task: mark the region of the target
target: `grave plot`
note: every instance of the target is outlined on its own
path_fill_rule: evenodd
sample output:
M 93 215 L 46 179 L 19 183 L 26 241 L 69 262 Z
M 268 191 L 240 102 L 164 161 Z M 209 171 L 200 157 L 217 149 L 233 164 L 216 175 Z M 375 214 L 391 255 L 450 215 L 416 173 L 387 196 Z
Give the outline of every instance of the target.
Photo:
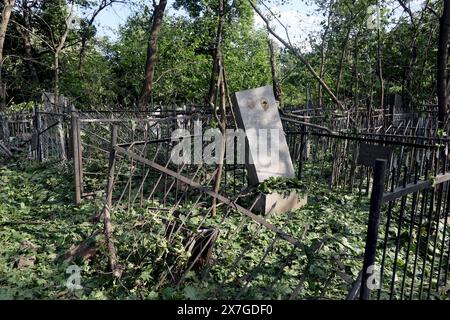
M 295 212 L 288 213 L 282 218 L 275 219 L 276 225 L 264 217 L 252 212 L 259 198 L 244 207 L 238 199 L 245 196 L 245 184 L 237 194 L 226 185 L 240 180 L 237 167 L 224 167 L 221 193 L 214 192 L 214 180 L 217 166 L 185 163 L 173 164 L 166 155 L 167 151 L 176 147 L 168 141 L 145 141 L 141 143 L 117 143 L 117 129 L 113 129 L 106 198 L 106 202 L 100 217 L 104 222 L 109 243 L 111 269 L 116 277 L 126 277 L 127 264 L 153 263 L 150 275 L 152 288 L 157 291 L 168 286 L 180 291 L 192 286 L 204 286 L 207 298 L 305 298 L 320 294 L 320 290 L 306 290 L 308 270 L 315 263 L 315 255 L 321 251 L 328 239 L 326 235 L 320 238 L 315 237 L 302 241 L 308 235 L 308 224 L 297 226 L 294 235 L 282 230 Z M 125 240 L 129 241 L 131 236 L 137 247 L 129 251 Z M 324 290 L 329 286 L 324 276 L 317 284 Z M 157 246 L 140 246 L 144 238 L 147 243 L 158 242 Z M 112 226 L 121 230 L 120 234 L 113 234 Z M 117 220 L 129 222 L 118 226 L 114 225 Z M 213 215 L 214 204 L 217 210 Z
M 314 132 L 305 125 L 300 125 L 292 121 L 285 121 L 285 126 L 291 151 L 298 160 L 298 171 L 304 180 L 313 183 L 328 184 L 332 189 L 353 190 L 360 194 L 370 195 L 371 208 L 368 219 L 368 228 L 363 270 L 375 272 L 375 281 L 377 285 L 373 287 L 361 286 L 360 296 L 364 299 L 437 299 L 448 295 L 449 245 L 448 212 L 450 197 L 448 151 L 450 141 L 442 135 L 433 135 L 433 126 L 422 128 L 418 126 L 412 129 L 416 132 L 429 132 L 426 136 L 405 135 L 410 125 L 404 127 L 405 132 L 398 134 L 382 134 L 360 133 L 352 134 L 322 133 Z M 310 169 L 319 162 L 319 171 Z M 366 283 L 367 275 L 362 274 L 362 284 Z M 310 145 L 311 154 L 304 152 Z
M 234 111 L 236 115 L 238 126 L 245 134 L 246 153 L 245 157 L 246 167 L 248 173 L 250 185 L 256 185 L 264 182 L 269 179 L 278 177 L 295 178 L 295 173 L 293 163 L 290 154 L 274 94 L 272 86 L 267 86 L 260 88 L 238 92 L 234 94 Z M 296 190 L 286 191 L 283 193 L 272 192 L 269 194 L 263 194 L 261 198 L 256 205 L 256 210 L 267 214 L 288 212 L 299 208 L 307 203 L 307 196 L 305 193 L 299 194 Z
M 90 198 L 98 196 L 103 190 L 106 182 L 108 166 L 108 158 L 112 125 L 115 125 L 118 135 L 119 142 L 135 141 L 139 144 L 146 140 L 163 141 L 170 141 L 172 131 L 180 125 L 189 125 L 194 117 L 200 117 L 204 123 L 211 117 L 195 111 L 195 107 L 189 107 L 187 113 L 184 109 L 172 107 L 163 108 L 163 111 L 141 112 L 122 110 L 110 111 L 82 110 L 73 110 L 71 117 L 70 135 L 76 138 L 71 140 L 70 145 L 76 152 L 74 159 L 75 194 L 76 202 L 80 203 L 84 197 Z
M 35 102 L 32 109 L 0 115 L 0 154 L 5 161 L 11 158 L 25 158 L 28 160 L 35 160 L 39 162 L 50 161 L 64 161 L 68 159 L 70 138 L 68 137 L 69 129 L 70 103 L 67 98 L 60 96 L 58 103 L 55 103 L 55 98 L 53 94 L 45 92 Z

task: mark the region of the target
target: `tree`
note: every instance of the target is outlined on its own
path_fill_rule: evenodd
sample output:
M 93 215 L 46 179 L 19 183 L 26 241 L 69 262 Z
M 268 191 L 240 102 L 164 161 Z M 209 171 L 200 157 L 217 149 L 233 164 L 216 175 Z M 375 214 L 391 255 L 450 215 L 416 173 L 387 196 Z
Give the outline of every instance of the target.
M 218 87 L 217 83 L 217 79 L 220 73 L 220 61 L 222 60 L 221 55 L 223 54 L 222 50 L 223 32 L 225 16 L 225 5 L 224 0 L 219 0 L 218 19 L 216 37 L 215 45 L 213 49 L 213 59 L 211 75 L 209 86 L 208 100 L 208 104 L 214 107 L 216 102 L 216 95 Z
M 3 62 L 4 60 L 3 55 L 3 51 L 6 34 L 11 14 L 13 8 L 16 0 L 4 0 L 3 8 L 2 13 L 2 19 L 0 27 L 0 97 L 1 101 L 0 106 L 0 110 L 5 107 L 6 99 L 6 86 L 3 82 L 2 75 Z
M 65 27 L 63 32 L 57 42 L 53 42 L 53 46 L 51 48 L 54 53 L 54 90 L 55 100 L 58 105 L 59 102 L 59 91 L 60 85 L 59 81 L 60 67 L 60 55 L 63 49 L 66 42 L 67 37 L 74 23 L 73 16 L 74 5 L 72 2 L 70 9 L 68 13 L 65 17 Z
M 212 67 L 208 93 L 205 100 L 208 105 L 215 105 L 218 89 L 218 84 L 217 80 L 220 72 L 219 68 L 220 58 L 218 53 L 222 51 L 224 55 L 223 60 L 223 67 L 227 70 L 227 57 L 229 54 L 229 46 L 232 42 L 232 38 L 239 34 L 246 36 L 253 30 L 253 14 L 251 8 L 248 3 L 244 1 L 200 0 L 175 0 L 175 8 L 184 8 L 195 23 L 200 23 L 208 30 L 209 36 L 205 38 L 202 50 L 211 54 L 212 62 Z
M 17 23 L 15 23 L 15 27 L 20 36 L 23 41 L 24 51 L 24 58 L 26 62 L 27 67 L 31 77 L 32 87 L 33 88 L 37 87 L 39 83 L 39 77 L 34 62 L 33 49 L 31 41 L 31 36 L 29 30 L 31 30 L 31 19 L 32 21 L 31 12 L 31 7 L 33 3 L 30 4 L 27 0 L 22 0 L 21 8 L 21 13 L 16 16 L 15 19 Z
M 167 4 L 167 0 L 160 0 L 158 5 L 155 1 L 153 3 L 154 11 L 152 19 L 152 24 L 150 34 L 150 38 L 148 42 L 147 55 L 143 85 L 138 104 L 139 108 L 143 110 L 148 102 L 153 88 L 153 81 L 154 77 L 157 54 L 158 40 L 160 33 L 161 27 L 163 20 L 165 9 Z
M 283 103 L 282 90 L 280 84 L 278 80 L 277 70 L 276 59 L 276 52 L 274 47 L 274 42 L 272 39 L 268 39 L 268 43 L 270 59 L 272 82 L 275 99 L 279 102 L 279 106 L 282 108 L 283 107 Z
M 203 104 L 208 98 L 212 61 L 212 51 L 215 41 L 214 35 L 217 30 L 217 14 L 214 29 L 212 25 L 211 16 L 203 16 L 197 19 L 178 15 L 174 16 L 168 15 L 164 18 L 158 43 L 158 65 L 155 70 L 152 93 L 152 99 L 155 104 L 175 104 L 184 103 Z M 269 59 L 267 47 L 267 34 L 262 30 L 257 30 L 251 22 L 243 21 L 237 16 L 233 17 L 233 24 L 227 15 L 224 24 L 224 36 L 222 40 L 223 56 L 223 64 L 227 72 L 226 83 L 230 92 L 271 84 Z M 107 49 L 107 55 L 110 59 L 116 83 L 115 89 L 118 96 L 118 101 L 123 105 L 131 105 L 140 94 L 144 72 L 141 66 L 145 66 L 148 34 L 148 13 L 144 10 L 130 17 L 119 31 L 119 39 Z
M 81 44 L 79 54 L 79 69 L 82 70 L 83 66 L 84 58 L 88 41 L 95 36 L 95 29 L 94 24 L 95 20 L 100 13 L 107 8 L 113 5 L 114 3 L 123 2 L 119 0 L 99 0 L 99 1 L 83 3 L 83 7 L 88 8 L 93 7 L 97 5 L 91 15 L 87 18 L 82 20 L 80 31 L 81 35 Z

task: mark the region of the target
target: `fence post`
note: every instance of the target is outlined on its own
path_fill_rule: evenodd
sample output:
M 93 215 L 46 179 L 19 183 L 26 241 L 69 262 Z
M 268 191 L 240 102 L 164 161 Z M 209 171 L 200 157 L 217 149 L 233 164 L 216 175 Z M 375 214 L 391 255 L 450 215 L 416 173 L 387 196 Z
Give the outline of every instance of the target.
M 105 235 L 107 240 L 107 244 L 108 248 L 111 267 L 114 277 L 120 278 L 122 273 L 122 268 L 119 264 L 113 239 L 113 235 L 111 219 L 112 197 L 114 185 L 115 171 L 116 156 L 116 152 L 114 148 L 117 143 L 117 132 L 118 127 L 112 123 L 111 128 L 111 142 L 109 159 L 108 172 L 108 181 L 107 188 L 106 201 L 103 210 L 103 216 L 105 228 Z
M 34 114 L 34 126 L 36 137 L 36 155 L 38 162 L 41 162 L 42 160 L 41 139 L 40 134 L 40 123 L 39 106 L 37 102 L 37 97 L 35 97 L 34 110 L 33 108 Z
M 67 154 L 66 147 L 65 143 L 66 143 L 63 125 L 64 123 L 64 112 L 65 108 L 60 108 L 60 100 L 61 102 L 60 96 L 57 96 L 57 102 L 56 100 L 57 105 L 57 109 L 56 110 L 62 115 L 58 115 L 58 122 L 57 126 L 59 142 L 60 146 L 60 160 L 64 160 L 63 161 L 67 160 Z M 63 98 L 63 103 L 65 103 L 65 101 Z
M 373 184 L 370 202 L 370 208 L 366 242 L 362 274 L 360 294 L 360 300 L 368 300 L 370 297 L 370 293 L 371 289 L 368 285 L 368 278 L 369 268 L 373 268 L 375 262 L 376 248 L 378 236 L 379 220 L 383 196 L 387 160 L 376 159 L 375 163 Z
M 306 132 L 305 134 L 306 129 L 303 125 L 301 136 L 300 147 L 298 158 L 298 174 L 297 179 L 301 180 L 300 179 L 302 178 L 303 168 L 304 155 L 305 151 L 306 137 Z
M 2 128 L 2 133 L 1 131 L 2 139 L 5 141 L 6 145 L 9 141 L 9 137 L 7 131 L 8 133 L 8 119 L 4 113 L 2 112 L 0 112 L 0 124 Z
M 115 148 L 114 148 L 117 143 L 118 128 L 117 125 L 113 124 L 111 126 L 110 151 L 108 169 L 108 182 L 106 198 L 106 207 L 108 211 L 112 206 L 112 194 L 114 185 L 115 171 L 116 153 Z
M 81 188 L 80 156 L 79 130 L 78 119 L 78 115 L 74 107 L 72 107 L 71 112 L 71 137 L 73 157 L 74 173 L 75 198 L 75 204 L 80 204 L 82 195 Z
M 113 124 L 112 126 L 111 124 L 111 138 L 110 153 L 109 157 L 108 174 L 108 185 L 106 199 L 107 204 L 106 206 L 111 209 L 112 203 L 112 195 L 115 173 L 116 152 L 114 148 L 117 143 L 118 128 L 117 125 Z

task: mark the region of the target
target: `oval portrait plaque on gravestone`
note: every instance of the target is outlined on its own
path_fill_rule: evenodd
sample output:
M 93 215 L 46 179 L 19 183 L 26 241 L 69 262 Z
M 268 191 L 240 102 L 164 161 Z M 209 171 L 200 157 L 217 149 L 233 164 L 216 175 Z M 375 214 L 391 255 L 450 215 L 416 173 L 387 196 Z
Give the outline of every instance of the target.
M 262 98 L 264 99 L 261 99 L 260 104 L 263 110 L 266 111 L 269 109 L 269 103 L 267 99 L 266 98 Z

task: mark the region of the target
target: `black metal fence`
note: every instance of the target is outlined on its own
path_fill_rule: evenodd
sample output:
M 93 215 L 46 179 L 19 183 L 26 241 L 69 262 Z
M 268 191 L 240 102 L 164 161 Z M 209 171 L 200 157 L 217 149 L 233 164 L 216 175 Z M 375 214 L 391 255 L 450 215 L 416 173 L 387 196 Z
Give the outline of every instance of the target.
M 431 162 L 438 161 L 438 157 L 427 160 L 425 176 L 421 176 L 418 169 L 404 168 L 403 185 L 396 187 L 391 182 L 391 188 L 384 191 L 386 166 L 381 159 L 377 161 L 377 168 L 375 176 L 376 184 L 381 187 L 373 187 L 371 203 L 372 203 L 368 227 L 368 234 L 361 289 L 361 299 L 436 299 L 449 296 L 450 222 L 449 218 L 450 202 L 450 174 L 448 170 L 447 149 L 443 152 L 445 156 L 440 171 Z M 407 175 L 413 176 L 414 182 L 408 182 Z
M 445 165 L 447 151 L 450 144 L 450 140 L 442 136 L 427 137 L 389 134 L 378 134 L 363 132 L 334 132 L 302 123 L 295 120 L 284 118 L 284 128 L 291 154 L 296 163 L 298 176 L 306 181 L 320 181 L 330 187 L 370 193 L 374 162 L 377 157 L 387 160 L 386 179 L 389 184 L 389 188 L 401 186 L 404 182 L 409 183 L 414 182 L 414 172 L 420 177 L 425 175 L 427 171 L 432 172 L 441 172 Z M 314 164 L 315 171 L 308 171 L 308 167 Z M 403 171 L 407 168 L 408 172 Z
M 422 136 L 409 135 L 407 125 L 404 131 L 397 134 L 351 133 L 331 133 L 319 128 L 285 119 L 284 125 L 290 149 L 297 166 L 299 177 L 311 183 L 321 183 L 330 187 L 371 194 L 371 209 L 368 219 L 368 229 L 363 272 L 356 285 L 352 297 L 358 297 L 356 293 L 361 286 L 360 299 L 428 299 L 449 297 L 449 282 L 450 224 L 449 218 L 450 204 L 450 171 L 448 157 L 449 141 L 444 134 L 436 135 L 437 131 L 428 127 L 423 128 L 416 126 L 413 132 L 425 134 Z M 314 164 L 316 170 L 309 171 L 307 167 Z
M 186 128 L 194 137 L 193 125 L 196 120 L 202 122 L 204 131 L 214 117 L 193 107 L 188 110 L 178 108 L 148 112 L 121 111 L 111 112 L 71 112 L 70 131 L 65 116 L 57 113 L 48 115 L 48 122 L 43 130 L 39 125 L 34 145 L 41 146 L 46 133 L 55 130 L 51 140 L 60 147 L 57 154 L 60 159 L 67 152 L 74 160 L 75 201 L 79 204 L 83 197 L 98 193 L 107 197 L 102 215 L 106 222 L 111 220 L 111 213 L 130 216 L 129 232 L 138 234 L 151 233 L 164 240 L 169 250 L 150 257 L 168 264 L 156 267 L 155 275 L 159 284 L 174 283 L 179 286 L 189 281 L 191 269 L 202 269 L 202 281 L 207 281 L 215 289 L 211 291 L 212 298 L 313 298 L 303 292 L 310 261 L 327 240 L 327 236 L 315 243 L 303 243 L 304 234 L 291 234 L 282 230 L 288 218 L 275 224 L 254 212 L 259 193 L 250 193 L 244 165 L 226 164 L 220 168 L 215 165 L 170 162 L 171 152 L 176 145 L 170 137 L 175 129 Z M 448 295 L 450 243 L 449 215 L 450 205 L 450 181 L 448 154 L 448 128 L 440 131 L 430 119 L 407 119 L 385 126 L 386 118 L 374 114 L 365 124 L 363 115 L 357 119 L 359 131 L 351 129 L 354 124 L 349 117 L 328 119 L 318 116 L 300 118 L 294 115 L 283 115 L 283 124 L 297 176 L 307 184 L 319 183 L 330 188 L 372 195 L 363 271 L 356 287 L 362 299 L 430 299 Z M 118 260 L 111 262 L 113 270 L 121 260 L 129 261 L 138 258 L 133 254 L 124 255 L 118 240 Z M 215 179 L 221 170 L 220 192 L 215 192 Z M 48 158 L 39 146 L 35 151 L 39 159 Z M 234 243 L 238 237 L 246 241 L 245 245 Z M 31 125 L 40 124 L 38 117 Z M 264 246 L 263 251 L 254 245 Z M 149 229 L 149 224 L 158 227 Z

